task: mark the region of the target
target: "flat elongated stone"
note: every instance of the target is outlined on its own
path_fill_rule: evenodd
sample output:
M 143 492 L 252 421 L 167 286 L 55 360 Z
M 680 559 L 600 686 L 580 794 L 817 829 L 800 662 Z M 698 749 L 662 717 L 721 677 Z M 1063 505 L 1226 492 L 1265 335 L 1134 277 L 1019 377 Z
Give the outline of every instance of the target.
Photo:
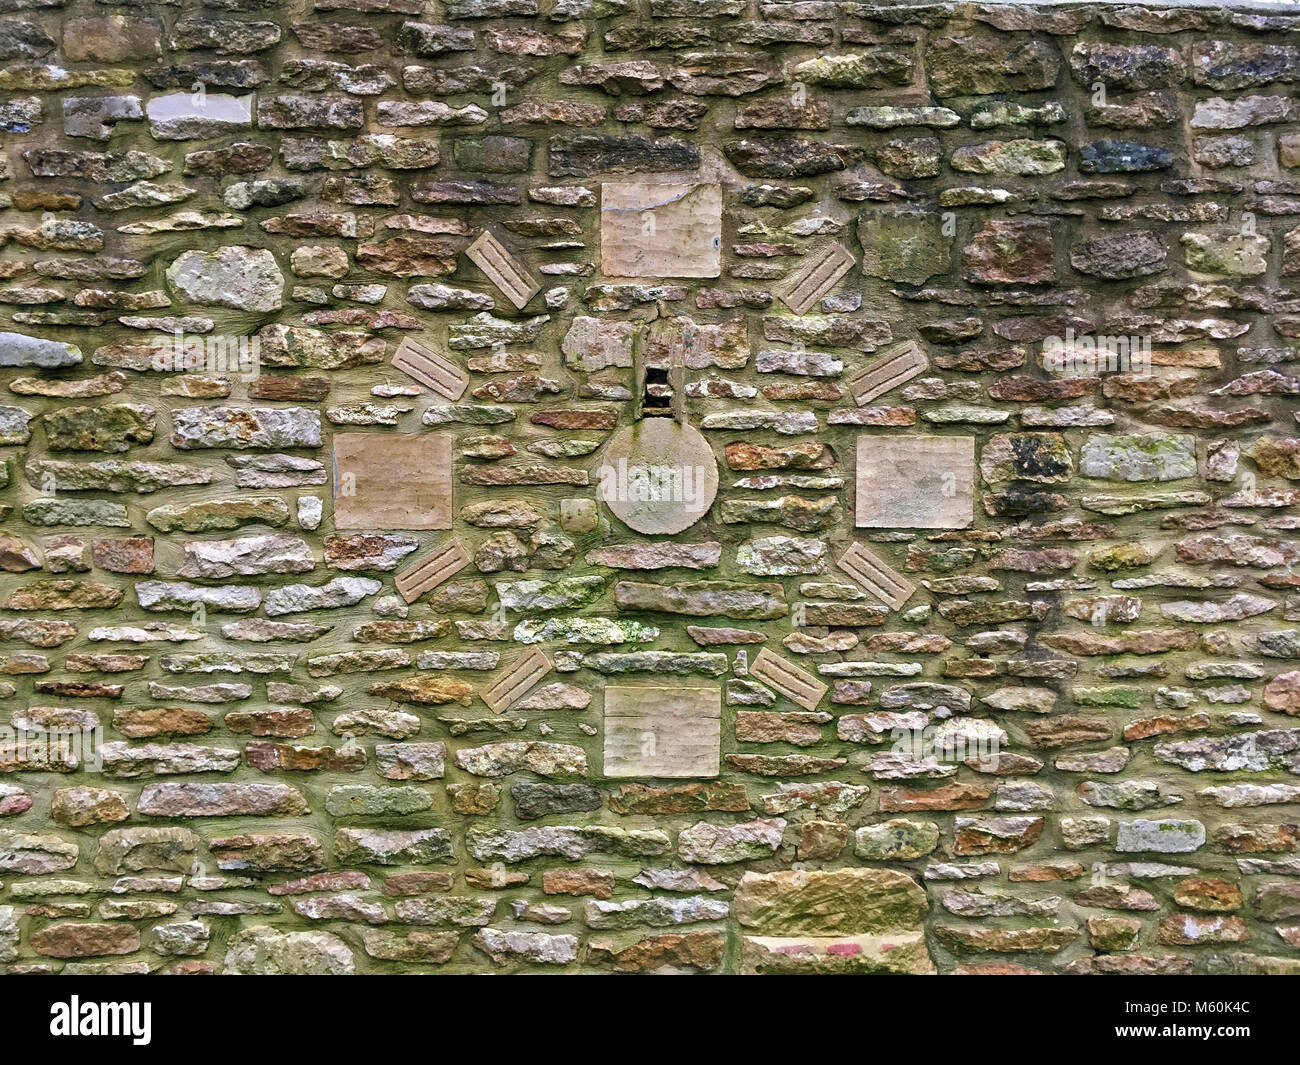
M 1080 454 L 1079 471 L 1085 476 L 1127 481 L 1162 481 L 1196 476 L 1195 439 L 1189 436 L 1160 433 L 1148 433 L 1143 435 L 1111 436 L 1094 435 L 1085 442 Z
M 786 825 L 784 818 L 755 820 L 731 825 L 720 825 L 707 822 L 700 822 L 681 831 L 678 838 L 678 853 L 682 860 L 702 864 L 727 864 L 772 855 L 779 845 Z
M 0 366 L 52 368 L 79 364 L 82 360 L 80 350 L 70 344 L 11 332 L 0 332 Z
M 562 857 L 570 861 L 577 861 L 589 854 L 598 853 L 629 857 L 650 857 L 664 854 L 671 848 L 670 839 L 664 832 L 656 830 L 633 830 L 597 825 L 581 826 L 539 826 L 516 831 L 472 827 L 466 831 L 466 848 L 476 860 L 514 863 L 543 855 Z
M 1204 844 L 1206 835 L 1204 826 L 1196 820 L 1172 820 L 1156 821 L 1139 819 L 1131 822 L 1121 822 L 1116 843 L 1116 850 L 1123 852 L 1191 853 L 1197 850 Z
M 282 932 L 267 926 L 254 926 L 240 931 L 232 940 L 226 952 L 223 970 L 226 974 L 343 975 L 351 975 L 355 970 L 353 954 L 343 941 L 333 934 L 313 931 Z
M 620 580 L 615 586 L 615 599 L 620 610 L 654 611 L 691 616 L 717 616 L 742 620 L 784 617 L 788 610 L 782 587 L 775 584 L 746 586 L 720 581 L 700 581 L 677 585 L 658 585 Z
M 316 448 L 321 446 L 319 412 L 302 408 L 270 408 L 197 407 L 172 409 L 172 446 L 183 450 L 204 448 L 271 449 L 290 447 Z
M 147 784 L 137 802 L 137 809 L 141 814 L 170 817 L 257 816 L 296 816 L 307 812 L 307 802 L 297 790 L 285 784 L 263 783 L 184 783 Z

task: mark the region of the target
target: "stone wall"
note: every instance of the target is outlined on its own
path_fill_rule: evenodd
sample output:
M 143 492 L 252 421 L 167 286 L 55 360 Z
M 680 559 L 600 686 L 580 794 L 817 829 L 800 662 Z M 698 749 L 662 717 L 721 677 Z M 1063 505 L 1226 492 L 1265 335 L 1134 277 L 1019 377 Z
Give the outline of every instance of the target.
M 796 971 L 1295 972 L 1300 944 L 1300 705 L 1295 337 L 1300 336 L 1300 16 L 1217 8 L 661 0 L 213 0 L 0 0 L 0 292 L 3 740 L 0 750 L 0 962 L 16 972 Z

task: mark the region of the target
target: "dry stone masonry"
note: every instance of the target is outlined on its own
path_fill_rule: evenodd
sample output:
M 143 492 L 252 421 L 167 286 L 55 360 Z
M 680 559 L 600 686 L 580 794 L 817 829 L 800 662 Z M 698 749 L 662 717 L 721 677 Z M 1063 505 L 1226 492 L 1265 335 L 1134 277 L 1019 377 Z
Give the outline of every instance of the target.
M 735 0 L 0 0 L 0 964 L 13 973 L 665 972 L 670 973 L 1300 973 L 1300 551 L 1300 15 L 1247 7 Z

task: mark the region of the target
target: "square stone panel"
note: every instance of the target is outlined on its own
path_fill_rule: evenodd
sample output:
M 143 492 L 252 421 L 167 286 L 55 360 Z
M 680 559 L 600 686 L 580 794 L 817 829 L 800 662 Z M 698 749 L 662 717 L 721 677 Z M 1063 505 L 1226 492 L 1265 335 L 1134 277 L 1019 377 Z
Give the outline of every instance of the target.
M 720 687 L 665 687 L 625 685 L 604 688 L 604 774 L 611 778 L 709 778 L 718 776 L 720 759 L 721 695 Z
M 601 228 L 601 273 L 607 277 L 648 278 L 712 278 L 721 275 L 721 185 L 641 182 L 602 183 Z
M 439 433 L 347 433 L 334 435 L 334 525 L 336 529 L 395 530 L 440 530 L 452 528 L 452 435 Z
M 966 527 L 973 521 L 974 437 L 927 437 L 860 436 L 857 451 L 855 526 L 862 528 L 906 529 L 911 528 L 951 529 Z

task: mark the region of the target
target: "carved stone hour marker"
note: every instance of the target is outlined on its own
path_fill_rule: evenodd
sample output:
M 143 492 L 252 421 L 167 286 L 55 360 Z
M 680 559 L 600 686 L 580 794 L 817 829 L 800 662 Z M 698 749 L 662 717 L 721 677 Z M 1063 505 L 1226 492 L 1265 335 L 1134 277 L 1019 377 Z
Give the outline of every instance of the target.
M 435 393 L 453 402 L 457 401 L 463 394 L 469 383 L 469 374 L 453 362 L 408 337 L 401 341 L 392 359 L 392 365 Z
M 715 777 L 719 771 L 721 719 L 721 693 L 718 687 L 666 687 L 630 686 L 607 686 L 604 695 L 604 769 L 606 777 L 691 778 Z
M 553 665 L 549 658 L 539 649 L 534 647 L 512 663 L 493 680 L 481 693 L 482 699 L 495 714 L 499 714 L 520 697 L 552 670 Z
M 777 294 L 782 301 L 797 315 L 803 315 L 820 299 L 828 293 L 845 273 L 854 265 L 854 257 L 840 245 L 833 243 L 812 256 L 799 271 L 794 274 Z
M 848 379 L 848 386 L 857 404 L 862 406 L 911 379 L 927 369 L 929 364 L 924 352 L 916 342 L 909 341 L 888 353 Z
M 407 603 L 413 602 L 426 592 L 447 580 L 471 561 L 470 553 L 458 539 L 451 539 L 419 559 L 395 578 L 395 586 L 398 592 Z
M 375 433 L 343 433 L 334 435 L 334 525 L 336 529 L 399 530 L 429 530 L 452 528 L 452 436 L 440 433 Z
M 856 481 L 856 527 L 863 528 L 908 529 L 951 529 L 967 527 L 973 519 L 974 438 L 946 437 L 863 436 L 858 439 Z
M 540 289 L 540 285 L 495 237 L 486 229 L 466 250 L 466 254 L 511 302 L 520 311 Z
M 716 184 L 694 184 L 639 182 L 602 183 L 601 226 L 601 272 L 607 277 L 658 278 L 718 277 L 721 271 L 721 186 Z
M 813 710 L 825 695 L 829 687 L 808 672 L 764 647 L 749 668 L 749 676 L 758 680 L 772 688 L 785 697 L 808 710 Z
M 916 585 L 900 575 L 861 544 L 855 542 L 837 562 L 838 566 L 852 578 L 854 582 L 894 610 L 899 610 L 915 592 Z

